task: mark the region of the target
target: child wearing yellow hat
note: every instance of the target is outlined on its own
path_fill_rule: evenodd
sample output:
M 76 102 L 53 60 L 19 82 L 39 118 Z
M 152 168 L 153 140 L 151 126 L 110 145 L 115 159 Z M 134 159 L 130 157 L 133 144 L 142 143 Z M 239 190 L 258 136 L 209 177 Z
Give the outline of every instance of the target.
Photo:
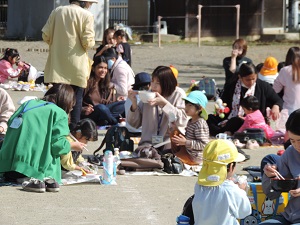
M 203 152 L 203 163 L 202 168 L 199 173 L 198 180 L 194 188 L 195 194 L 193 202 L 192 202 L 195 225 L 205 224 L 214 225 L 238 225 L 239 223 L 237 219 L 241 219 L 251 214 L 251 205 L 249 200 L 245 191 L 247 184 L 235 184 L 233 180 L 233 176 L 235 172 L 235 168 L 236 162 L 240 162 L 243 158 L 235 146 L 231 141 L 223 139 L 216 139 L 207 144 Z

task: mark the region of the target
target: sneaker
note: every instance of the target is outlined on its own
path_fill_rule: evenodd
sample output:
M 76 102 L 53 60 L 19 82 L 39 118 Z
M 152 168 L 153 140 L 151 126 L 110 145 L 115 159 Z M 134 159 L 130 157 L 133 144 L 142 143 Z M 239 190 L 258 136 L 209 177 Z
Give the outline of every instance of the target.
M 54 180 L 56 179 L 50 178 L 44 178 L 44 180 L 46 187 L 46 191 L 51 192 L 58 192 L 60 189 L 60 187 L 57 181 Z
M 22 187 L 25 191 L 34 192 L 42 193 L 46 191 L 46 187 L 44 182 L 34 178 L 32 178 L 28 181 L 24 181 L 22 184 Z
M 245 147 L 245 144 L 242 143 L 238 140 L 240 139 L 234 139 L 233 142 L 236 147 L 243 148 Z
M 251 139 L 247 141 L 246 148 L 249 149 L 256 149 L 260 147 L 258 143 L 255 139 Z

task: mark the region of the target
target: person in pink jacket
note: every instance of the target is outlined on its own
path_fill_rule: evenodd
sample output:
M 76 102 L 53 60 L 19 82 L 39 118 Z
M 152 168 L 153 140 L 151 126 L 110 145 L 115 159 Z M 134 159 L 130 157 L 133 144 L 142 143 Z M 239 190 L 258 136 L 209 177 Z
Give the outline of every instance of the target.
M 22 75 L 23 71 L 28 70 L 30 66 L 25 63 L 21 61 L 20 62 L 20 57 L 19 53 L 17 49 L 7 48 L 6 49 L 3 56 L 0 60 L 0 83 L 6 83 L 9 77 L 10 78 L 16 78 Z M 14 63 L 17 67 L 16 69 L 12 66 L 14 66 Z
M 270 139 L 274 134 L 274 132 L 271 127 L 267 124 L 266 123 L 265 119 L 259 109 L 259 104 L 258 99 L 254 96 L 248 96 L 241 101 L 241 105 L 246 115 L 246 117 L 244 117 L 244 122 L 243 124 L 237 132 L 241 132 L 248 128 L 258 128 L 263 129 L 265 133 L 267 138 Z

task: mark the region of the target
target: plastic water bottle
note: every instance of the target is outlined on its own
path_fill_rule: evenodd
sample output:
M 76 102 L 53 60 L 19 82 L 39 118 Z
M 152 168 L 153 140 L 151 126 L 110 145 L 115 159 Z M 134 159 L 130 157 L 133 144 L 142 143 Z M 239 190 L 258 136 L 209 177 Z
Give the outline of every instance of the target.
M 176 220 L 177 224 L 178 225 L 190 225 L 190 218 L 184 215 L 179 215 L 181 216 L 178 216 Z
M 103 163 L 103 178 L 102 183 L 105 184 L 116 184 L 114 177 L 114 157 L 111 150 L 106 150 L 104 154 Z
M 114 148 L 114 168 L 113 172 L 114 174 L 114 178 L 116 181 L 116 176 L 117 168 L 118 166 L 121 162 L 119 154 L 119 148 Z

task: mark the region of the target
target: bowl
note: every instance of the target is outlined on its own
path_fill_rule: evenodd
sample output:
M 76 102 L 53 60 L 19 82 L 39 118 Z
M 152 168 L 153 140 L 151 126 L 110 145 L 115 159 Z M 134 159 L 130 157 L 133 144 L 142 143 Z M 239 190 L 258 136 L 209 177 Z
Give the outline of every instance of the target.
M 156 96 L 155 92 L 145 91 L 141 91 L 137 92 L 139 93 L 140 100 L 144 103 L 148 103 L 148 101 L 154 99 Z
M 271 179 L 271 185 L 273 190 L 281 192 L 290 192 L 288 191 L 293 190 L 297 189 L 298 185 L 298 179 L 290 179 L 286 178 L 285 180 L 280 180 L 276 178 L 272 178 L 274 179 Z

